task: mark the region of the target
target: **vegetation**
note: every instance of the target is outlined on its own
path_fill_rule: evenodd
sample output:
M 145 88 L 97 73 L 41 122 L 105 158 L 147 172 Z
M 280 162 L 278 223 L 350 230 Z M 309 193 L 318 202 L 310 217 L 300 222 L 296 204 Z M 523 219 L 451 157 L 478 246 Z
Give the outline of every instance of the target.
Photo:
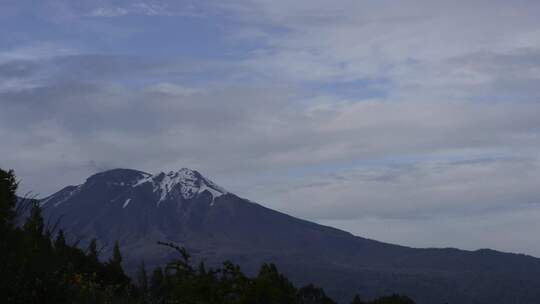
M 334 303 L 322 289 L 311 284 L 298 289 L 272 264 L 263 264 L 256 278 L 248 278 L 242 272 L 239 266 L 226 261 L 220 269 L 207 269 L 203 262 L 194 267 L 187 251 L 182 247 L 169 243 L 159 243 L 177 251 L 179 258 L 170 262 L 164 268 L 156 267 L 149 276 L 143 261 L 138 268 L 136 276 L 137 284 L 133 284 L 122 268 L 122 257 L 118 242 L 114 244 L 112 256 L 107 260 L 100 259 L 97 241 L 92 239 L 85 250 L 81 249 L 78 242 L 69 243 L 63 231 L 45 224 L 38 201 L 32 200 L 24 200 L 17 202 L 16 192 L 17 184 L 13 171 L 0 170 L 0 296 L 3 303 L 171 303 L 200 304 L 204 303 L 271 304 L 329 304 Z M 357 295 L 350 303 L 397 304 L 415 303 L 406 297 L 395 295 L 364 303 Z

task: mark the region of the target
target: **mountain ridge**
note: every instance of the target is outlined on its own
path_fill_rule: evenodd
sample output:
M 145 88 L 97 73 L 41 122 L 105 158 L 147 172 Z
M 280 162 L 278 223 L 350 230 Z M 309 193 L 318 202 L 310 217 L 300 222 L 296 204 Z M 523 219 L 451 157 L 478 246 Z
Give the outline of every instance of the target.
M 487 250 L 468 251 L 457 249 L 414 248 L 367 239 L 336 228 L 320 225 L 270 209 L 226 191 L 196 171 L 185 169 L 154 174 L 128 169 L 115 169 L 91 175 L 82 185 L 69 186 L 41 201 L 46 215 L 52 221 L 61 218 L 61 226 L 67 231 L 78 236 L 95 237 L 105 245 L 119 240 L 126 254 L 127 267 L 132 267 L 144 259 L 148 265 L 157 265 L 169 259 L 169 253 L 155 245 L 156 241 L 169 241 L 183 244 L 197 257 L 212 265 L 228 260 L 238 263 L 249 273 L 254 273 L 262 262 L 274 262 L 297 283 L 314 282 L 321 285 L 336 299 L 349 299 L 357 292 L 368 297 L 398 292 L 410 295 L 420 303 L 432 303 L 443 298 L 449 303 L 534 303 L 540 296 L 540 290 L 531 287 L 540 285 L 540 259 L 530 256 Z M 506 293 L 501 294 L 500 285 L 506 286 Z M 205 187 L 218 191 L 217 196 Z M 175 176 L 180 178 L 171 182 Z

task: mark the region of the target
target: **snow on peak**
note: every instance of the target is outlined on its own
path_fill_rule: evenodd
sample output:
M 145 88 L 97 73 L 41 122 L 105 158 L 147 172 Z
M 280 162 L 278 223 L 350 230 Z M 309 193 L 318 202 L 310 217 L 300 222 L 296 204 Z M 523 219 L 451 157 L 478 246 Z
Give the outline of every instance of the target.
M 197 171 L 186 168 L 183 168 L 178 171 L 171 171 L 167 173 L 163 172 L 150 176 L 146 176 L 135 183 L 134 187 L 149 183 L 153 186 L 153 192 L 159 195 L 158 206 L 159 203 L 172 196 L 180 195 L 183 199 L 190 199 L 203 192 L 208 191 L 214 199 L 228 192 L 226 190 L 218 186 L 211 181 L 205 178 Z
M 56 207 L 67 201 L 75 194 L 81 190 L 82 185 L 77 185 L 79 186 L 69 186 L 54 194 L 50 195 L 50 196 L 45 198 L 40 201 L 40 206 L 42 206 L 46 205 L 49 201 L 53 201 L 54 203 L 54 207 Z

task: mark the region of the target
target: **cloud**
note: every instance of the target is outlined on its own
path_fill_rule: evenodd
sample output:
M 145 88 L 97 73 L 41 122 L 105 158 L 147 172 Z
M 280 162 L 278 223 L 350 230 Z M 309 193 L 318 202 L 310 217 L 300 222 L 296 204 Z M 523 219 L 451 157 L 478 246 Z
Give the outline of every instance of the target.
M 101 18 L 112 18 L 128 16 L 138 16 L 157 17 L 162 16 L 173 17 L 203 17 L 208 11 L 209 7 L 206 3 L 197 1 L 170 1 L 147 0 L 143 1 L 122 1 L 113 3 L 106 1 L 102 7 L 99 3 L 89 2 L 89 13 L 85 16 Z
M 45 5 L 13 4 L 3 16 L 16 19 L 17 34 L 11 45 L 0 49 L 0 132 L 3 144 L 0 167 L 14 167 L 22 180 L 22 190 L 48 194 L 67 184 L 82 182 L 86 176 L 104 168 L 127 167 L 153 172 L 184 167 L 195 167 L 235 193 L 294 215 L 335 225 L 375 238 L 421 245 L 438 244 L 462 244 L 469 247 L 486 239 L 485 245 L 497 245 L 485 228 L 501 234 L 505 223 L 511 226 L 513 239 L 496 248 L 537 248 L 527 239 L 515 238 L 526 229 L 519 222 L 530 223 L 539 199 L 535 183 L 539 179 L 540 107 L 540 42 L 537 1 L 456 1 L 449 3 L 416 0 L 396 5 L 395 1 L 342 1 L 339 5 L 325 1 L 239 1 L 220 2 L 118 1 L 52 1 Z M 22 14 L 40 17 L 37 25 L 49 24 L 58 34 L 24 30 Z M 476 229 L 469 242 L 461 242 L 467 229 Z M 403 242 L 399 240 L 400 231 L 407 232 Z M 453 233 L 453 223 L 462 227 Z M 385 223 L 397 229 L 390 232 Z
M 338 176 L 324 175 L 308 183 L 298 181 L 290 186 L 286 186 L 280 191 L 267 190 L 266 196 L 284 210 L 298 214 L 309 214 L 309 217 L 324 220 L 356 219 L 369 218 L 416 219 L 429 218 L 443 214 L 448 216 L 471 215 L 478 215 L 526 208 L 540 203 L 540 195 L 536 190 L 536 181 L 540 175 L 537 159 L 479 159 L 463 161 L 418 161 L 408 164 L 351 169 L 340 172 Z M 283 202 L 303 201 L 303 204 L 290 205 Z
M 160 83 L 151 86 L 147 89 L 149 93 L 154 93 L 167 95 L 172 96 L 187 96 L 204 92 L 200 89 L 185 87 L 181 86 L 170 83 Z
M 94 9 L 90 14 L 91 16 L 96 17 L 115 17 L 124 16 L 130 13 L 127 9 L 118 7 L 107 8 L 103 7 L 101 7 Z
M 155 1 L 141 1 L 133 3 L 128 3 L 123 7 L 117 7 L 113 6 L 105 7 L 99 7 L 95 8 L 88 14 L 92 17 L 106 17 L 104 18 L 120 17 L 128 15 L 160 16 L 165 16 L 174 15 L 174 12 L 170 8 L 163 4 Z
M 53 158 L 67 150 L 81 163 L 108 163 L 112 166 L 136 167 L 144 170 L 169 169 L 179 166 L 191 165 L 220 175 L 230 171 L 245 175 L 260 170 L 285 170 L 289 168 L 358 160 L 398 159 L 406 157 L 440 157 L 490 155 L 526 158 L 534 156 L 538 148 L 540 125 L 535 114 L 540 111 L 538 103 L 478 103 L 470 101 L 406 102 L 383 100 L 344 100 L 330 96 L 313 99 L 301 89 L 282 87 L 209 87 L 201 89 L 180 83 L 164 83 L 157 80 L 162 78 L 161 63 L 154 65 L 150 63 L 129 64 L 138 61 L 107 57 L 80 56 L 74 64 L 72 56 L 54 59 L 54 65 L 60 68 L 56 77 L 35 87 L 0 93 L 4 111 L 2 116 L 3 128 L 11 131 L 12 137 L 30 139 L 24 134 L 38 134 L 45 129 L 51 132 L 36 137 L 51 149 L 49 158 Z M 146 76 L 148 84 L 139 86 L 111 84 L 108 79 L 129 78 L 138 73 Z M 36 161 L 44 157 L 44 149 L 36 144 Z M 98 66 L 113 67 L 110 74 Z M 81 72 L 75 72 L 86 66 L 94 67 Z M 21 156 L 13 152 L 14 161 Z M 29 165 L 32 159 L 24 159 Z
M 495 96 L 503 90 L 491 93 L 491 89 L 503 86 L 516 92 L 521 89 L 515 82 L 531 83 L 538 80 L 537 62 L 534 54 L 539 50 L 540 42 L 535 38 L 538 26 L 535 15 L 531 13 L 538 4 L 530 1 L 523 1 L 516 5 L 501 1 L 492 2 L 472 1 L 454 3 L 450 6 L 426 1 L 413 1 L 398 7 L 393 1 L 344 1 L 338 6 L 322 1 L 305 3 L 301 1 L 294 5 L 280 1 L 250 1 L 231 9 L 249 21 L 255 15 L 258 22 L 252 21 L 253 26 L 268 34 L 256 36 L 262 41 L 261 46 L 246 59 L 245 64 L 261 75 L 277 81 L 312 82 L 346 82 L 376 78 L 391 81 L 396 89 L 389 93 L 399 98 L 446 98 L 453 97 L 460 99 L 481 96 Z M 515 71 L 516 62 L 527 63 L 532 73 L 522 73 L 518 79 L 502 76 Z M 486 68 L 489 60 L 497 70 Z M 471 61 L 475 57 L 483 57 L 476 63 Z

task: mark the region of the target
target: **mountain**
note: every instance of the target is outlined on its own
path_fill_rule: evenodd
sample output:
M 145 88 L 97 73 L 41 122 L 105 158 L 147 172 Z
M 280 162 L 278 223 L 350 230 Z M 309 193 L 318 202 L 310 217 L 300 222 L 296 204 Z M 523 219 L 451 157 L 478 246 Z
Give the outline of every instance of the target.
M 298 285 L 312 282 L 324 287 L 330 296 L 344 303 L 357 293 L 367 298 L 398 292 L 409 295 L 419 303 L 486 303 L 523 304 L 540 302 L 540 259 L 529 256 L 487 250 L 469 251 L 454 249 L 418 249 L 384 243 L 356 236 L 346 232 L 289 216 L 237 196 L 220 187 L 196 171 L 188 169 L 154 175 L 130 169 L 114 169 L 91 176 L 81 185 L 67 187 L 40 201 L 49 222 L 57 223 L 72 236 L 84 240 L 96 237 L 101 244 L 109 245 L 119 239 L 125 258 L 126 269 L 133 269 L 143 258 L 148 266 L 165 263 L 172 253 L 162 246 L 156 245 L 156 241 L 170 241 L 184 245 L 198 259 L 212 265 L 227 260 L 240 264 L 247 273 L 254 273 L 263 262 L 273 262 Z

